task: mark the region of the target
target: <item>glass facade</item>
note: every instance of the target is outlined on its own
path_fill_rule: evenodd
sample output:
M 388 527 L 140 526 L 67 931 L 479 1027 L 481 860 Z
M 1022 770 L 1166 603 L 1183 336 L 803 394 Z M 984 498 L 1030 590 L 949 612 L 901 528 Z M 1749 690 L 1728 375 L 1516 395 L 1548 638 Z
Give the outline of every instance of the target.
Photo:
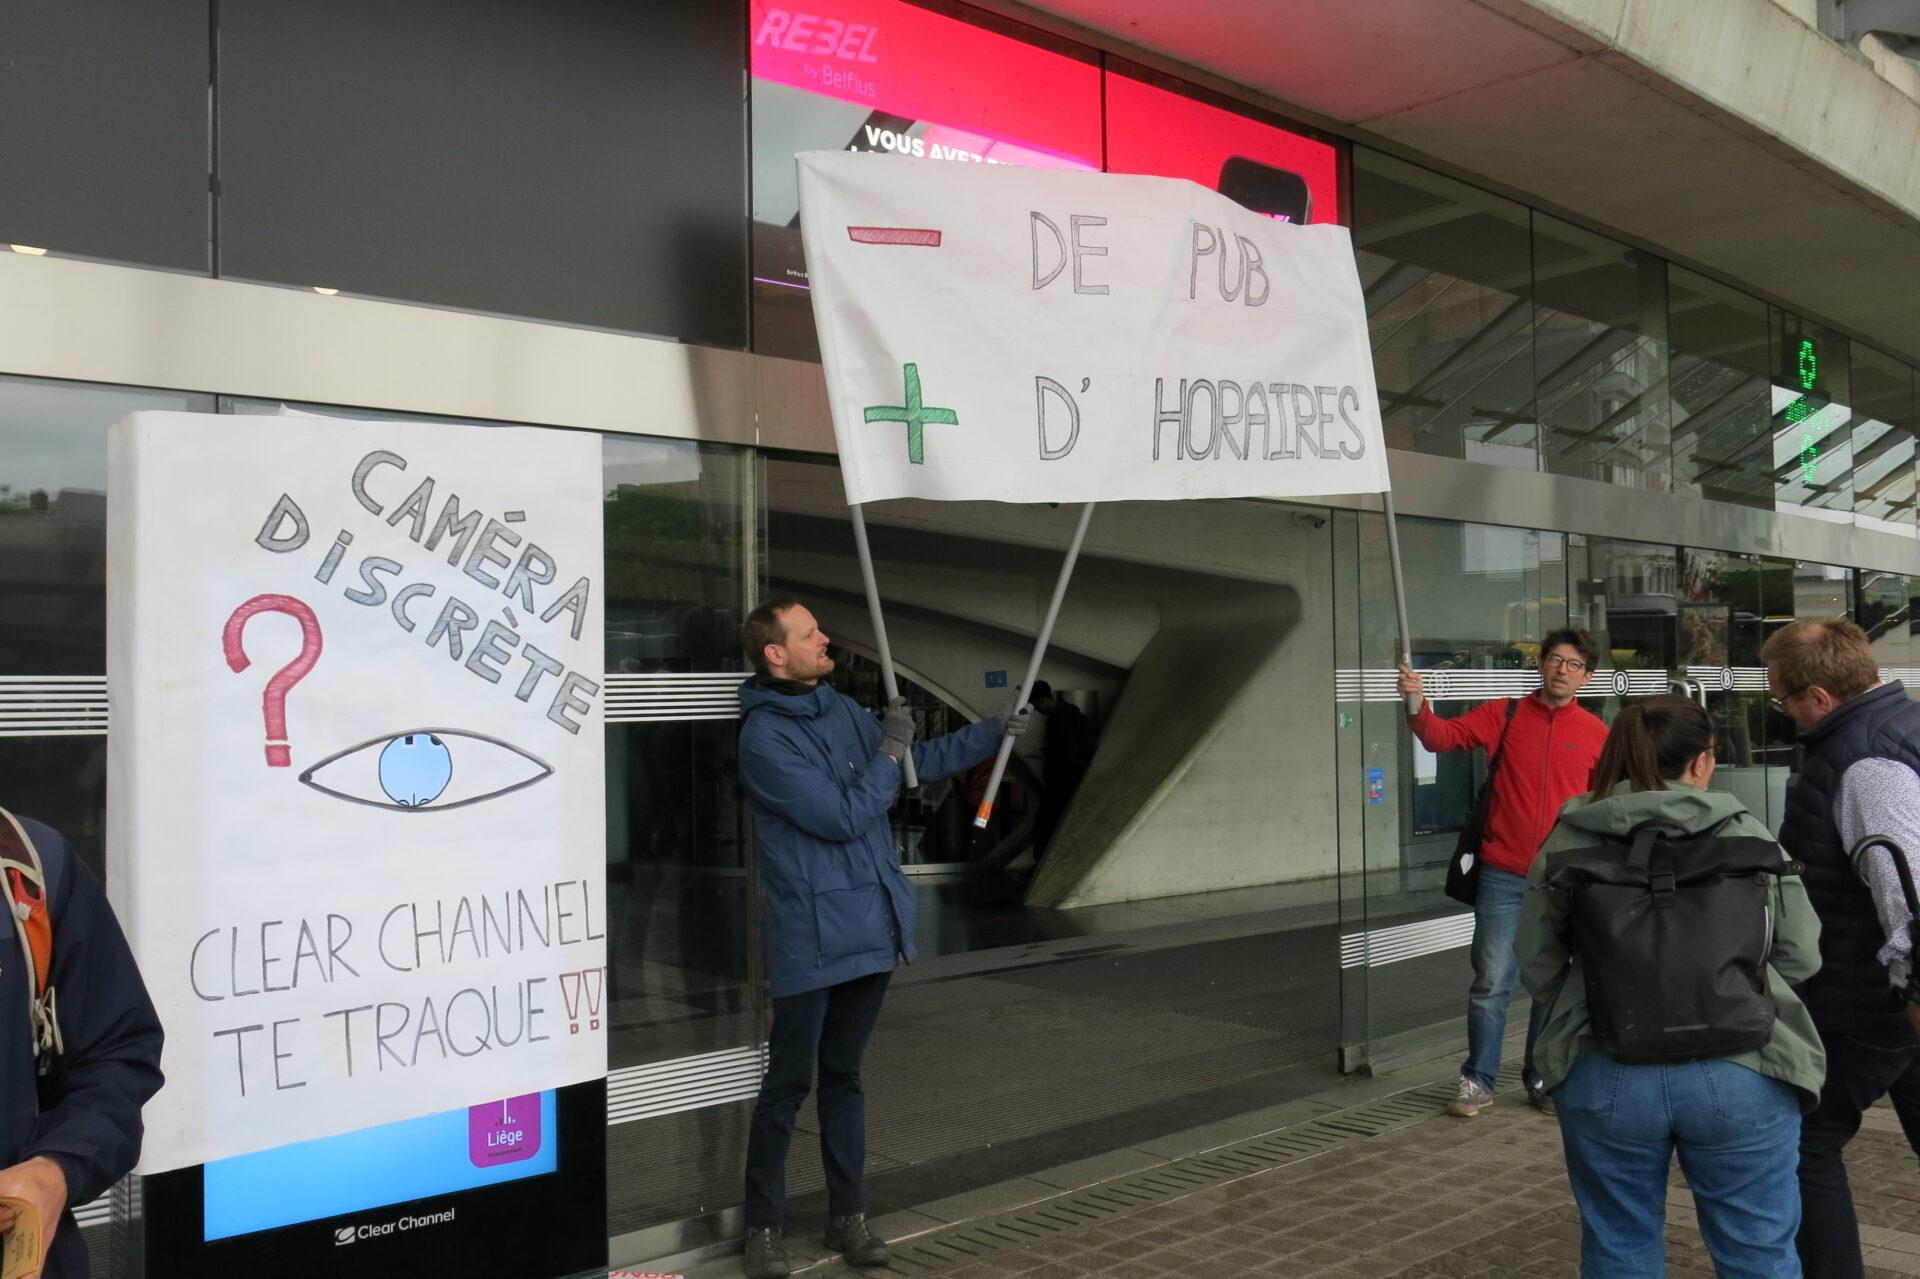
M 1530 470 L 1539 466 L 1539 429 L 1534 407 L 1533 310 L 1530 270 L 1529 214 L 1525 207 L 1368 149 L 1353 149 L 1353 243 L 1366 297 L 1383 418 L 1390 447 Z
M 1664 491 L 1670 487 L 1671 439 L 1665 262 L 1546 215 L 1533 214 L 1534 357 L 1535 394 L 1541 421 L 1547 470 L 1581 478 Z
M 1711 787 L 1736 795 L 1762 821 L 1777 828 L 1795 761 L 1794 726 L 1769 706 L 1760 649 L 1768 636 L 1794 619 L 1850 616 L 1868 630 L 1887 679 L 1920 688 L 1911 634 L 1913 579 L 1903 575 L 1713 550 L 1529 529 L 1403 518 L 1401 523 L 1415 666 L 1424 668 L 1436 713 L 1453 716 L 1490 697 L 1516 695 L 1535 686 L 1536 637 L 1559 624 L 1585 627 L 1604 655 L 1580 702 L 1608 721 L 1631 699 L 1672 691 L 1698 700 L 1716 722 L 1718 764 Z M 1433 1047 L 1437 1029 L 1463 1027 L 1470 917 L 1441 893 L 1445 862 L 1486 768 L 1484 754 L 1433 756 L 1406 733 L 1390 667 L 1399 645 L 1381 518 L 1342 512 L 1335 517 L 1338 782 L 1342 811 L 1339 864 L 1343 942 L 1343 1038 L 1349 1066 Z
M 1829 519 L 1875 521 L 1902 531 L 1913 524 L 1915 368 L 1752 296 L 1581 227 L 1402 160 L 1358 146 L 1352 148 L 1352 231 L 1367 307 L 1389 447 Z
M 1672 411 L 1674 424 L 1673 472 L 1676 491 L 1707 499 L 1752 507 L 1771 508 L 1773 489 L 1766 443 L 1770 436 L 1768 306 L 1722 284 L 1677 267 L 1668 273 Z

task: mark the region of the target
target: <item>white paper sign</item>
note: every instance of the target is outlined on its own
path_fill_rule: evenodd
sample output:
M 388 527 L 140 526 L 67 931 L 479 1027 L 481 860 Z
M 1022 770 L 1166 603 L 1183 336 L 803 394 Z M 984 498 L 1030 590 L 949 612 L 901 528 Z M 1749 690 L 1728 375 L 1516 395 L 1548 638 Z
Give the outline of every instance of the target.
M 1346 229 L 1277 223 L 1188 181 L 947 163 L 834 152 L 798 156 L 804 245 L 847 496 L 854 503 L 906 496 L 1024 502 L 1322 495 L 1383 491 L 1389 484 L 1362 294 Z
M 411 1117 L 489 1103 L 606 1074 L 600 440 L 568 432 L 308 418 L 138 413 L 114 425 L 109 436 L 109 862 L 112 895 L 166 1029 L 165 1088 L 148 1107 L 141 1171 L 150 1173 Z

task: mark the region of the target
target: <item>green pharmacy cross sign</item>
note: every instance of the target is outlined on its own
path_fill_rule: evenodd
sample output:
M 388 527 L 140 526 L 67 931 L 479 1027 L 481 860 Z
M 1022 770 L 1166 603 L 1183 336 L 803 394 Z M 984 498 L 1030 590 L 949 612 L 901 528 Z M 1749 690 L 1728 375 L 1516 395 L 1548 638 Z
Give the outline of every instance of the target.
M 864 421 L 869 422 L 902 422 L 906 424 L 909 463 L 917 465 L 924 463 L 924 425 L 929 424 L 957 425 L 957 413 L 951 408 L 923 406 L 919 374 L 916 363 L 908 363 L 904 365 L 905 404 L 871 406 L 864 408 Z
M 1799 340 L 1795 352 L 1793 375 L 1801 394 L 1786 408 L 1784 416 L 1789 426 L 1803 424 L 1813 414 L 1814 406 L 1811 397 L 1819 378 L 1818 358 L 1814 342 L 1804 338 Z M 1811 487 L 1816 482 L 1819 453 L 1818 446 L 1811 431 L 1802 427 L 1799 467 L 1802 482 Z

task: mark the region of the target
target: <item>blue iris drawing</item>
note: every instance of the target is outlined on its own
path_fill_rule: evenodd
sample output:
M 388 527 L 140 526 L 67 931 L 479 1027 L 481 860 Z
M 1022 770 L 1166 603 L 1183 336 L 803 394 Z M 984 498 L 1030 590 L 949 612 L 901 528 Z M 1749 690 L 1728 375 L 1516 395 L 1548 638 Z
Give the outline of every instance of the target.
M 553 775 L 552 765 L 517 746 L 482 733 L 431 726 L 384 734 L 330 755 L 303 772 L 298 780 L 322 794 L 356 804 L 403 813 L 445 812 L 510 795 Z
M 417 807 L 430 803 L 443 793 L 452 777 L 453 768 L 452 753 L 439 737 L 426 733 L 411 733 L 390 740 L 381 752 L 378 764 L 380 784 L 386 795 L 397 804 L 407 807 Z

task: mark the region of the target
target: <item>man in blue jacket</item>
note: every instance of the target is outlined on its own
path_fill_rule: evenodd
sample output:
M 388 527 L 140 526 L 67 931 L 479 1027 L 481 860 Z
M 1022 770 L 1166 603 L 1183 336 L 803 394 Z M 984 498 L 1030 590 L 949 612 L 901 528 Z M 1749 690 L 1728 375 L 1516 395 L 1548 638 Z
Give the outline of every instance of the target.
M 783 1248 L 784 1168 L 797 1111 L 810 1090 L 816 1059 L 820 1073 L 817 1105 L 829 1202 L 827 1245 L 856 1267 L 885 1265 L 890 1250 L 867 1226 L 861 1187 L 864 1158 L 864 1103 L 859 1066 L 895 964 L 914 957 L 915 902 L 888 821 L 908 751 L 921 781 L 950 777 L 992 755 L 1004 733 L 1025 731 L 1029 714 L 1012 698 L 1002 715 L 913 747 L 914 724 L 902 698 L 893 700 L 881 725 L 858 703 L 821 682 L 834 666 L 818 622 L 799 600 L 788 596 L 758 606 L 742 626 L 745 651 L 758 674 L 741 685 L 740 774 L 752 806 L 761 853 L 762 927 L 774 1011 L 768 1063 L 751 1122 L 745 1180 L 747 1279 L 778 1279 L 791 1273 Z
M 35 1045 L 28 990 L 33 977 L 12 920 L 0 921 L 0 1099 L 0 1197 L 22 1198 L 38 1208 L 46 1251 L 39 1279 L 86 1279 L 89 1256 L 70 1209 L 104 1193 L 135 1165 L 142 1139 L 141 1107 L 161 1086 L 162 1029 L 123 934 L 99 884 L 58 833 L 36 822 L 20 819 L 18 831 L 0 809 L 0 852 L 8 863 L 25 862 L 18 835 L 31 839 L 46 877 L 45 899 L 52 922 L 52 948 L 47 984 L 56 996 L 59 1049 L 44 1052 Z M 12 1214 L 0 1208 L 0 1230 L 12 1228 Z

